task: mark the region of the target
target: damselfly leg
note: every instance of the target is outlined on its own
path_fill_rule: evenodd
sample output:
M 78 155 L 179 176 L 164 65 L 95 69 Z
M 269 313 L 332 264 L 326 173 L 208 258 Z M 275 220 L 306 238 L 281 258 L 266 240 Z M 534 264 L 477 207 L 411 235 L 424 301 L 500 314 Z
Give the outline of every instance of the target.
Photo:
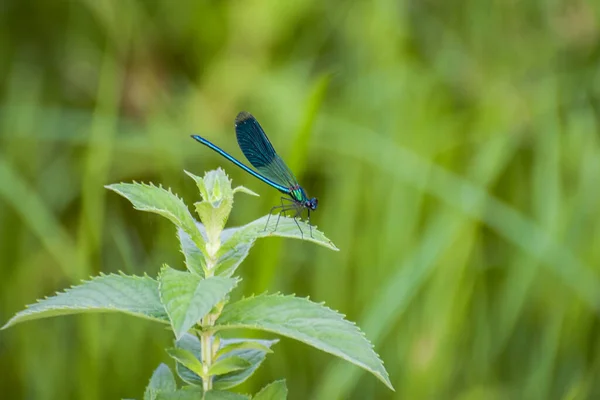
M 289 198 L 285 197 L 281 197 L 280 201 L 280 205 L 276 206 L 273 206 L 269 212 L 269 217 L 268 215 L 267 221 L 265 225 L 264 231 L 266 231 L 270 221 L 271 216 L 273 215 L 273 211 L 279 210 L 277 219 L 276 224 L 273 230 L 274 232 L 277 228 L 279 223 L 280 218 L 282 214 L 286 216 L 286 212 L 291 210 L 295 210 L 297 207 L 296 202 Z M 284 200 L 292 203 L 284 204 Z
M 298 217 L 302 217 L 301 216 L 303 209 L 302 207 L 296 207 L 296 213 L 293 218 L 299 230 L 300 230 L 301 236 L 303 239 L 303 232 L 298 222 Z M 311 236 L 312 238 L 312 234 L 311 232 Z

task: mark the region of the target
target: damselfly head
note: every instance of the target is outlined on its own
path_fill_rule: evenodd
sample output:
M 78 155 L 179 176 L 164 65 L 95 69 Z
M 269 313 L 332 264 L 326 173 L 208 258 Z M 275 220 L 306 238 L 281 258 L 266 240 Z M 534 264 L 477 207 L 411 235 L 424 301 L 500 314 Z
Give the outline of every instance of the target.
M 316 209 L 318 205 L 318 199 L 314 197 L 313 198 L 306 200 L 305 204 L 303 205 L 307 208 L 311 210 L 316 210 Z

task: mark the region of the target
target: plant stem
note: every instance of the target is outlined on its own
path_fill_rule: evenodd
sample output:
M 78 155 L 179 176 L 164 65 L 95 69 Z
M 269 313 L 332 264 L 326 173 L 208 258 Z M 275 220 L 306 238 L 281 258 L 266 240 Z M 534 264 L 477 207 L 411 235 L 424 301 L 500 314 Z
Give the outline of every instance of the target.
M 204 393 L 212 389 L 212 378 L 209 374 L 209 370 L 212 364 L 212 333 L 209 331 L 203 331 L 200 338 L 201 343 L 202 361 L 204 374 L 202 376 Z M 203 319 L 203 326 L 204 324 L 204 320 L 210 319 L 210 316 L 208 316 Z
M 202 382 L 203 380 L 203 391 L 206 392 L 212 390 L 212 377 L 209 373 L 209 370 L 212 364 L 213 352 L 213 336 L 211 328 L 214 324 L 216 317 L 209 313 L 201 321 L 201 325 L 203 330 L 200 336 L 203 371 Z M 215 263 L 214 260 L 208 259 L 208 267 L 204 274 L 206 278 L 212 277 L 214 274 L 214 267 Z

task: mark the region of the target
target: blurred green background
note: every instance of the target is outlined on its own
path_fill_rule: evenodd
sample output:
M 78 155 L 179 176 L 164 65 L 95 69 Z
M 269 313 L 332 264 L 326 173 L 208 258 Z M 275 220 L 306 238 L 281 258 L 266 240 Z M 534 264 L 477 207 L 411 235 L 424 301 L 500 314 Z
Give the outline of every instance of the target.
M 361 326 L 385 362 L 396 390 L 394 394 L 363 370 L 290 340 L 283 340 L 256 375 L 239 390 L 252 393 L 274 379 L 285 377 L 293 399 L 600 399 L 600 2 L 579 0 L 530 1 L 426 0 L 396 1 L 131 1 L 3 0 L 0 9 L 0 324 L 25 305 L 103 271 L 155 275 L 163 262 L 183 268 L 173 225 L 158 216 L 134 211 L 128 202 L 102 188 L 113 182 L 150 181 L 172 188 L 190 204 L 199 197 L 194 184 L 183 172 L 184 168 L 198 174 L 222 165 L 234 181 L 262 194 L 260 198 L 238 197 L 229 223 L 239 226 L 263 215 L 276 203 L 279 194 L 188 137 L 198 132 L 239 157 L 232 121 L 239 110 L 252 111 L 309 193 L 321 200 L 313 221 L 342 249 L 338 254 L 308 243 L 272 238 L 259 241 L 239 271 L 244 280 L 236 295 L 282 291 L 323 301 Z M 91 315 L 41 320 L 0 332 L 0 392 L 5 399 L 140 399 L 152 371 L 161 362 L 171 363 L 163 350 L 173 339 L 162 326 L 122 315 Z

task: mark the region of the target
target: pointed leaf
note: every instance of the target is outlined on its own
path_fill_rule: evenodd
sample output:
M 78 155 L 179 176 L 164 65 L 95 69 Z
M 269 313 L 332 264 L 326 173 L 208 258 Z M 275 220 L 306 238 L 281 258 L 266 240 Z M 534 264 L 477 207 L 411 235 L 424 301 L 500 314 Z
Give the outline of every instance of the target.
M 177 389 L 175 379 L 169 367 L 165 364 L 161 363 L 157 369 L 155 370 L 145 391 L 144 400 L 156 400 L 159 393 L 166 393 L 173 392 Z
M 158 282 L 147 276 L 142 277 L 112 274 L 110 275 L 101 275 L 79 285 L 58 293 L 54 296 L 43 299 L 16 314 L 2 329 L 24 321 L 63 315 L 82 313 L 105 312 L 121 312 L 135 316 L 161 322 L 169 322 L 168 317 L 164 308 L 160 301 L 158 291 Z
M 232 208 L 233 203 L 231 198 L 221 200 L 216 207 L 211 203 L 203 201 L 194 203 L 195 209 L 206 229 L 209 242 L 208 244 L 217 243 L 216 250 L 220 244 L 220 235 L 224 227 Z M 209 254 L 214 254 L 214 252 L 211 253 L 209 249 Z
M 223 229 L 231 211 L 233 203 L 233 192 L 231 186 L 231 181 L 222 169 L 207 172 L 203 178 L 199 178 L 193 174 L 186 171 L 186 174 L 194 179 L 200 191 L 203 201 L 194 203 L 195 209 L 206 229 L 209 245 L 207 249 L 209 255 L 213 255 L 220 245 L 220 235 Z
M 230 356 L 217 361 L 210 367 L 209 372 L 210 375 L 223 375 L 231 372 L 236 371 L 250 367 L 251 363 L 244 359 L 240 357 L 234 356 Z
M 191 177 L 195 182 L 197 186 L 202 199 L 209 201 L 209 195 L 205 184 L 203 179 L 199 177 L 188 171 L 184 170 L 184 173 Z
M 216 168 L 218 169 L 206 172 L 203 178 L 201 178 L 187 171 L 183 171 L 196 182 L 203 201 L 214 204 L 213 206 L 217 207 L 219 202 L 226 198 L 233 198 L 233 192 L 231 188 L 231 181 L 222 168 Z
M 273 236 L 285 237 L 299 239 L 315 243 L 336 251 L 339 250 L 323 233 L 317 230 L 316 226 L 309 226 L 306 222 L 282 216 L 277 224 L 278 216 L 273 214 L 270 219 L 268 215 L 263 217 L 237 229 L 228 240 L 223 243 L 217 255 L 219 258 L 233 249 L 241 243 L 252 243 L 258 238 Z M 312 238 L 310 233 L 312 228 Z
M 194 335 L 187 333 L 180 339 L 176 340 L 175 344 L 176 348 L 185 350 L 193 354 L 195 358 L 202 360 L 201 344 L 199 339 Z M 202 386 L 202 379 L 200 375 L 187 368 L 182 364 L 178 362 L 176 365 L 176 371 L 180 378 L 185 382 L 195 386 Z
M 237 186 L 237 187 L 233 189 L 233 194 L 238 193 L 238 192 L 243 193 L 254 196 L 259 197 L 259 194 L 258 194 L 251 190 L 243 186 Z
M 288 392 L 285 380 L 279 380 L 271 383 L 266 386 L 262 389 L 254 396 L 253 400 L 286 400 Z
M 193 391 L 189 390 L 182 389 L 169 393 L 161 393 L 158 395 L 156 400 L 198 400 L 202 399 L 202 392 Z
M 193 218 L 184 202 L 169 190 L 158 187 L 152 185 L 136 183 L 131 184 L 122 183 L 105 186 L 109 189 L 112 190 L 126 198 L 133 204 L 135 209 L 156 213 L 169 219 L 176 225 L 185 231 L 199 248 L 203 249 L 205 246 L 205 241 L 196 226 Z
M 223 375 L 213 378 L 213 386 L 217 389 L 229 389 L 242 383 L 248 379 L 258 368 L 266 358 L 267 353 L 271 353 L 270 347 L 278 342 L 278 340 L 238 339 L 221 339 L 221 348 L 218 353 L 223 349 L 230 348 L 225 354 L 220 355 L 218 359 L 233 356 L 239 357 L 248 361 L 252 365 L 249 368 Z M 231 346 L 243 345 L 239 348 L 231 350 Z M 260 346 L 252 346 L 256 344 Z
M 205 173 L 203 178 L 207 191 L 209 195 L 209 199 L 205 199 L 212 203 L 216 206 L 216 203 L 224 199 L 233 199 L 233 193 L 231 185 L 231 181 L 223 169 L 219 168 Z
M 213 377 L 213 387 L 220 390 L 227 389 L 239 385 L 248 379 L 264 361 L 267 353 L 262 350 L 248 347 L 230 351 L 221 357 L 234 356 L 242 358 L 252 364 L 249 368 Z M 177 347 L 190 351 L 196 358 L 201 359 L 201 347 L 199 339 L 195 336 L 190 334 L 185 334 L 181 339 L 176 342 Z M 181 364 L 177 362 L 176 369 L 178 374 L 182 380 L 193 385 L 202 386 L 202 378 Z M 228 347 L 235 344 L 247 342 L 256 342 L 268 349 L 273 345 L 279 341 L 277 340 L 239 339 L 220 339 L 221 348 Z
M 269 226 L 265 231 L 267 216 L 241 227 L 226 229 L 221 236 L 222 245 L 217 254 L 218 260 L 215 275 L 228 277 L 233 275 L 240 264 L 246 258 L 256 239 L 260 237 L 271 236 L 278 236 L 293 237 L 317 242 L 322 245 L 335 250 L 339 250 L 330 241 L 313 227 L 313 238 L 303 236 L 293 219 L 281 217 L 276 233 L 269 230 L 276 224 L 277 216 L 270 217 Z M 310 228 L 305 223 L 298 221 L 303 230 L 306 228 L 310 233 Z
M 250 400 L 249 396 L 236 393 L 216 390 L 213 390 L 206 392 L 204 400 Z
M 193 372 L 200 377 L 203 373 L 203 366 L 199 359 L 191 352 L 180 348 L 171 348 L 167 349 L 167 353 L 179 363 L 180 363 Z
M 240 350 L 258 350 L 267 353 L 272 353 L 271 349 L 258 341 L 239 341 L 241 342 L 236 342 L 220 347 L 215 356 L 216 360 L 223 356 L 233 351 Z
M 220 253 L 215 271 L 215 275 L 226 277 L 230 277 L 234 274 L 238 267 L 248 255 L 250 250 L 254 243 L 253 241 L 249 242 L 240 242 L 226 251 Z
M 232 278 L 214 277 L 203 279 L 198 275 L 187 272 L 175 270 L 165 265 L 161 271 L 159 283 L 160 298 L 167 312 L 175 334 L 178 339 L 203 317 L 237 285 L 237 279 Z
M 352 323 L 344 319 L 342 315 L 320 304 L 314 303 L 307 299 L 292 296 L 272 295 L 263 295 L 255 297 L 247 298 L 225 306 L 215 328 L 220 329 L 242 328 L 265 330 L 295 339 L 346 360 L 372 373 L 393 390 L 387 372 L 377 354 L 373 351 L 371 343 L 365 338 L 363 333 Z
M 206 259 L 204 254 L 196 245 L 187 233 L 180 228 L 178 228 L 178 237 L 180 242 L 181 250 L 185 258 L 185 263 L 188 270 L 202 277 L 205 277 Z M 200 230 L 200 223 L 196 223 Z

